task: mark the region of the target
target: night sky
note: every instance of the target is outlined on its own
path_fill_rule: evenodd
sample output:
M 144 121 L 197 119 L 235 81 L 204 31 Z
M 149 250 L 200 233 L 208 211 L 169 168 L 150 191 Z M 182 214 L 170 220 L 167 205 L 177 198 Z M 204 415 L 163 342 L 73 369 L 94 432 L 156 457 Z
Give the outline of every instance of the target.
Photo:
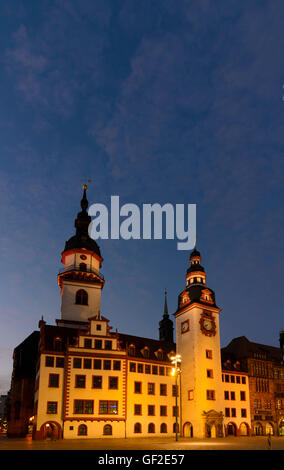
M 51 325 L 60 317 L 60 290 L 56 282 L 65 241 L 75 233 L 74 220 L 80 209 L 83 183 L 92 179 L 87 191 L 89 204 L 102 203 L 109 207 L 111 195 L 119 195 L 122 203 L 197 204 L 197 243 L 207 275 L 208 286 L 215 291 L 217 304 L 220 308 L 221 346 L 226 346 L 232 338 L 245 335 L 251 341 L 278 346 L 279 331 L 284 328 L 283 305 L 283 225 L 284 63 L 283 0 L 225 0 L 216 2 L 212 0 L 2 0 L 0 4 L 0 95 L 1 275 L 0 394 L 9 390 L 13 349 L 37 328 L 41 315 Z M 178 294 L 183 290 L 190 252 L 177 250 L 177 240 L 102 240 L 98 242 L 104 259 L 102 269 L 106 281 L 102 296 L 102 314 L 122 333 L 158 338 L 158 325 L 163 313 L 164 289 L 168 291 L 169 313 L 176 311 Z

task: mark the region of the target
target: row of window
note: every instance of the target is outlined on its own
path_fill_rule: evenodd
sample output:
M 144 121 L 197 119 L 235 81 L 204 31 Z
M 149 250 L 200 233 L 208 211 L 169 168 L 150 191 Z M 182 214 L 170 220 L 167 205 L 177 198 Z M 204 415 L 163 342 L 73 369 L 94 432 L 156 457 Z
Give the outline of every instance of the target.
M 154 383 L 148 382 L 147 385 L 147 391 L 148 395 L 155 395 L 156 385 L 159 385 Z M 143 393 L 142 392 L 142 382 L 135 381 L 134 384 L 134 393 L 139 394 Z M 160 388 L 160 396 L 167 396 L 167 384 L 159 384 Z M 174 397 L 179 395 L 179 387 L 175 385 L 172 385 L 172 396 L 174 396 Z
M 255 391 L 258 392 L 269 392 L 269 381 L 267 380 L 256 379 L 255 387 Z
M 132 372 L 142 373 L 155 375 L 159 375 L 164 376 L 164 375 L 169 376 L 171 375 L 171 368 L 167 367 L 140 363 L 130 362 L 129 365 L 129 371 Z
M 94 400 L 74 400 L 74 414 L 94 414 Z M 100 400 L 99 403 L 99 414 L 118 414 L 118 401 L 104 401 Z M 58 414 L 58 402 L 54 401 L 47 401 L 47 414 Z M 147 405 L 147 416 L 156 416 L 156 409 L 155 405 Z M 134 404 L 134 415 L 142 416 L 142 404 Z M 161 405 L 159 409 L 159 416 L 168 416 L 168 406 Z M 172 416 L 176 418 L 176 411 L 179 417 L 179 407 L 172 406 Z
M 112 341 L 110 340 L 105 340 L 97 339 L 85 338 L 84 341 L 84 348 L 89 349 L 93 349 L 91 348 L 98 349 L 112 350 Z M 98 324 L 97 323 L 97 328 L 102 326 Z
M 237 417 L 236 410 L 236 408 L 225 408 L 225 417 Z M 247 410 L 245 409 L 241 409 L 241 416 L 242 418 L 246 418 L 247 416 Z
M 241 384 L 239 383 L 246 384 L 246 377 L 244 376 L 224 374 L 222 374 L 222 382 L 232 383 L 236 383 Z
M 254 408 L 259 409 L 271 409 L 273 404 L 272 400 L 266 400 L 268 399 L 263 400 L 259 399 L 255 399 L 253 403 Z M 281 408 L 282 400 L 277 400 L 276 402 L 276 406 L 279 410 Z
M 236 395 L 235 391 L 230 391 L 232 392 L 226 391 L 224 391 L 224 396 L 225 400 L 234 400 L 236 399 Z M 245 401 L 246 399 L 246 395 L 245 391 L 240 391 L 240 399 L 241 401 Z
M 86 425 L 82 424 L 78 426 L 78 434 L 79 436 L 83 436 L 88 434 L 88 429 Z M 113 434 L 112 430 L 112 426 L 110 424 L 106 424 L 103 428 L 103 435 L 111 435 Z M 134 426 L 134 433 L 142 433 L 142 427 L 141 423 L 135 423 Z M 153 423 L 149 423 L 147 427 L 148 431 L 148 433 L 155 433 L 155 424 Z M 160 428 L 160 433 L 166 433 L 168 432 L 166 423 L 161 423 Z M 175 433 L 176 431 L 176 423 L 174 423 L 172 432 Z M 73 426 L 70 426 L 69 429 L 73 431 Z M 179 432 L 178 428 L 176 432 Z

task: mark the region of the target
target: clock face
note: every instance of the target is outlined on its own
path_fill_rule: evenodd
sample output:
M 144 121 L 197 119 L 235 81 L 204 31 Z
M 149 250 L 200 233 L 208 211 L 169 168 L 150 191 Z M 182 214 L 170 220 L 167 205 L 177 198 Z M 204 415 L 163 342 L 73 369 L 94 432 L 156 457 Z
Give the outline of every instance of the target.
M 202 313 L 200 320 L 200 324 L 201 332 L 207 336 L 214 336 L 216 333 L 216 324 L 214 318 L 214 317 L 209 314 L 206 314 Z
M 187 320 L 181 323 L 181 333 L 185 333 L 185 332 L 189 331 L 189 320 Z
M 208 331 L 212 330 L 213 326 L 213 323 L 211 319 L 209 319 L 205 318 L 203 321 L 203 325 L 206 330 Z

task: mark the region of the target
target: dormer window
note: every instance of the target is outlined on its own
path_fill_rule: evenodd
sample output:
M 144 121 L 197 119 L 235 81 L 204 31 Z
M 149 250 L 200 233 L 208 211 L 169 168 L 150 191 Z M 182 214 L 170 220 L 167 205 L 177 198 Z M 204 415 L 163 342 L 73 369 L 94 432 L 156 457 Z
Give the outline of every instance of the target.
M 62 351 L 63 347 L 62 349 L 62 339 L 58 337 L 56 339 L 55 337 L 54 343 L 54 347 L 55 351 Z
M 130 345 L 129 348 L 129 355 L 131 356 L 135 356 L 135 346 L 134 345 Z
M 162 350 L 158 350 L 156 354 L 158 359 L 159 360 L 163 360 L 164 354 Z
M 150 354 L 150 352 L 148 348 L 144 348 L 143 350 L 143 354 L 144 358 L 149 358 Z

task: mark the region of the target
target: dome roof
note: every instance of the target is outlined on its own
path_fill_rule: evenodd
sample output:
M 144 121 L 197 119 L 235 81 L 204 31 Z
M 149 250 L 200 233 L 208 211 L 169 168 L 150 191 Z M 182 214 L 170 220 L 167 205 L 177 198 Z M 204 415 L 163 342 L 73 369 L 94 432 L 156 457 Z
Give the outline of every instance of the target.
M 87 214 L 88 201 L 86 195 L 86 191 L 87 187 L 85 184 L 83 187 L 84 190 L 83 195 L 81 202 L 82 211 L 79 212 L 75 221 L 76 234 L 66 241 L 65 246 L 63 253 L 70 250 L 84 248 L 88 250 L 92 251 L 96 254 L 101 258 L 101 254 L 100 249 L 96 241 L 91 238 L 88 233 L 88 229 L 91 222 L 91 217 Z
M 190 260 L 191 258 L 196 256 L 201 257 L 201 256 L 200 252 L 196 249 L 196 246 L 192 252 L 191 251 Z

